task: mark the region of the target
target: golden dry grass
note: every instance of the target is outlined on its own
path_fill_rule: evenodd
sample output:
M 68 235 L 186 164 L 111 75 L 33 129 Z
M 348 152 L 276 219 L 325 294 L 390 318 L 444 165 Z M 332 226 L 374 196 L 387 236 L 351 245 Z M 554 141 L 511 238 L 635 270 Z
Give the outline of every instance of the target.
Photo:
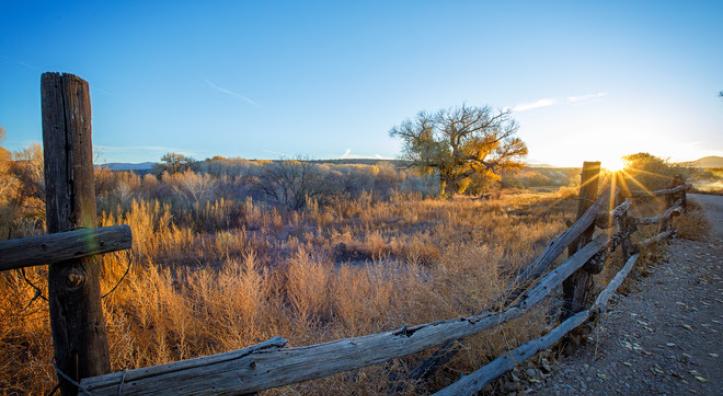
M 305 210 L 285 213 L 260 207 L 250 200 L 240 203 L 217 201 L 196 207 L 186 220 L 173 215 L 170 205 L 154 201 L 134 201 L 124 210 L 102 216 L 102 224 L 129 223 L 134 236 L 133 250 L 103 256 L 102 291 L 110 290 L 130 264 L 131 270 L 114 293 L 103 300 L 114 370 L 151 365 L 239 348 L 278 335 L 288 338 L 291 345 L 302 345 L 395 328 L 403 324 L 419 323 L 474 313 L 486 306 L 506 287 L 509 274 L 544 248 L 547 241 L 562 230 L 574 203 L 555 194 L 521 194 L 493 200 L 419 200 L 399 195 L 388 201 L 341 200 L 322 207 L 312 202 Z M 48 392 L 56 384 L 51 364 L 52 350 L 46 302 L 33 298 L 34 292 L 15 271 L 0 276 L 0 288 L 4 297 L 0 302 L 0 394 Z M 544 330 L 544 314 L 538 313 L 464 341 L 463 350 L 430 384 L 406 387 L 408 393 L 425 393 L 453 380 L 461 372 L 470 371 L 498 353 Z M 355 393 L 387 394 L 391 373 L 402 374 L 422 358 L 422 354 L 383 365 L 271 391 L 283 394 Z M 28 277 L 44 290 L 45 267 L 26 270 Z M 214 230 L 214 225 L 235 222 L 235 212 L 244 218 L 242 227 Z
M 459 198 L 452 200 L 422 199 L 417 195 L 394 193 L 382 200 L 365 191 L 354 199 L 335 197 L 323 203 L 308 198 L 302 210 L 282 210 L 253 200 L 209 199 L 215 189 L 197 186 L 217 182 L 189 173 L 161 179 L 131 176 L 98 198 L 104 211 L 99 220 L 101 225 L 130 224 L 135 244 L 131 250 L 103 256 L 102 292 L 109 291 L 130 267 L 116 291 L 103 300 L 113 370 L 146 366 L 239 348 L 279 335 L 289 339 L 291 345 L 304 345 L 475 313 L 490 305 L 509 285 L 510 275 L 544 249 L 548 241 L 563 230 L 575 214 L 576 188 L 562 188 L 552 194 L 518 191 L 490 200 Z M 395 383 L 432 351 L 373 367 L 268 391 L 272 394 L 388 394 L 392 388 L 411 394 L 428 393 L 475 369 L 498 354 L 544 332 L 559 300 L 553 298 L 548 306 L 506 325 L 463 340 L 460 353 L 428 382 L 399 388 Z M 47 305 L 16 271 L 0 275 L 0 366 L 0 394 L 41 394 L 55 386 Z M 693 205 L 688 215 L 674 220 L 682 238 L 699 238 L 706 230 L 699 211 Z M 46 292 L 46 267 L 26 269 L 27 278 Z M 661 200 L 636 204 L 635 215 L 651 215 L 661 210 Z M 619 267 L 620 259 L 614 256 L 596 281 L 600 288 Z M 662 244 L 645 251 L 643 263 L 657 261 L 665 251 Z M 655 234 L 654 226 L 640 231 L 639 239 Z M 140 199 L 138 191 L 155 192 L 165 200 L 152 199 L 153 192 Z M 38 232 L 33 222 L 26 222 L 28 232 Z

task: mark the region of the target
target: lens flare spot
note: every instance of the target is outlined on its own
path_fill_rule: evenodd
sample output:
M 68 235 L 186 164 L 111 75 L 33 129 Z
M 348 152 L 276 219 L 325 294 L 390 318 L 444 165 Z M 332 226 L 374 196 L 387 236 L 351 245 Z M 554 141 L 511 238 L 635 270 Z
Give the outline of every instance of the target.
M 602 164 L 605 169 L 615 172 L 623 170 L 626 166 L 626 163 L 623 158 L 619 157 L 613 157 L 608 160 L 604 162 Z

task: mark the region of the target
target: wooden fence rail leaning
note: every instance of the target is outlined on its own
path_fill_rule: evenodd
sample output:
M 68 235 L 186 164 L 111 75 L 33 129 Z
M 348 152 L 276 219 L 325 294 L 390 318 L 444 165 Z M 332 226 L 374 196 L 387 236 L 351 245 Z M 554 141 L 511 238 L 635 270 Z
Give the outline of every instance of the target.
M 635 199 L 644 195 L 632 194 L 625 198 L 615 191 L 605 191 L 597 198 L 600 163 L 584 163 L 577 220 L 550 243 L 540 255 L 518 272 L 508 290 L 499 300 L 499 305 L 476 315 L 402 327 L 395 330 L 304 346 L 288 347 L 285 339 L 278 337 L 238 350 L 155 366 L 110 373 L 107 344 L 98 284 L 100 267 L 95 255 L 131 248 L 131 233 L 127 226 L 95 228 L 95 207 L 88 84 L 77 76 L 46 72 L 42 78 L 43 128 L 48 235 L 0 242 L 0 271 L 49 264 L 49 301 L 55 353 L 55 365 L 62 395 L 142 395 L 157 394 L 182 395 L 246 394 L 374 365 L 440 346 L 438 353 L 416 370 L 426 375 L 456 352 L 452 346 L 455 341 L 518 318 L 540 304 L 559 288 L 563 288 L 564 308 L 561 323 L 547 334 L 513 349 L 436 393 L 440 395 L 473 395 L 489 383 L 540 351 L 553 345 L 572 330 L 605 311 L 608 301 L 635 266 L 641 248 L 676 235 L 670 220 L 685 210 L 688 185 L 678 178 L 670 188 L 645 193 L 644 196 L 665 197 L 666 209 L 660 215 L 636 218 L 629 214 Z M 583 307 L 591 288 L 591 274 L 602 272 L 606 258 L 620 246 L 625 264 L 589 307 Z M 632 238 L 638 226 L 657 225 L 656 235 L 635 243 Z M 560 265 L 550 268 L 566 249 L 569 255 Z M 616 206 L 609 205 L 610 197 L 615 197 Z M 596 226 L 604 231 L 594 236 Z

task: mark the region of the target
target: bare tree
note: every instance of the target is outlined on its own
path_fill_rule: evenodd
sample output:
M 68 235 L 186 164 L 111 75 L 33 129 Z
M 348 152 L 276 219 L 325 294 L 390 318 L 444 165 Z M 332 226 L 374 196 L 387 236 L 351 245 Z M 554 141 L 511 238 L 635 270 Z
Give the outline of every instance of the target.
M 258 181 L 258 185 L 260 189 L 266 196 L 290 209 L 296 210 L 304 207 L 307 198 L 313 198 L 319 196 L 323 191 L 323 176 L 316 165 L 307 161 L 295 160 L 284 160 L 277 161 L 265 166 L 260 175 Z
M 218 179 L 206 173 L 196 173 L 190 169 L 188 169 L 182 173 L 164 174 L 161 179 L 167 184 L 184 200 L 187 205 L 191 206 L 195 203 L 203 202 L 213 200 L 218 183 Z
M 529 152 L 524 142 L 517 137 L 518 125 L 511 117 L 508 111 L 495 112 L 489 107 L 469 107 L 464 105 L 458 108 L 443 110 L 433 114 L 422 112 L 414 119 L 407 120 L 390 131 L 391 136 L 401 138 L 404 144 L 404 158 L 427 173 L 438 173 L 440 180 L 440 196 L 447 196 L 448 187 L 460 188 L 460 182 L 468 186 L 470 177 L 495 177 L 500 170 L 520 167 L 522 158 Z

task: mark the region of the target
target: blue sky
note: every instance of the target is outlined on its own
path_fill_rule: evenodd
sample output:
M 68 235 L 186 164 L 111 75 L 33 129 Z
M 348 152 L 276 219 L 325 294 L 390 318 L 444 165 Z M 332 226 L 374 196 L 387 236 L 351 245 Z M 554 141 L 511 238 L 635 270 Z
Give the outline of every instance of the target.
M 159 159 L 165 151 L 179 151 L 201 159 L 217 154 L 250 158 L 370 156 L 397 157 L 402 145 L 387 134 L 391 127 L 423 110 L 433 110 L 463 104 L 511 108 L 521 125 L 520 134 L 530 147 L 529 161 L 561 165 L 577 165 L 584 160 L 610 161 L 623 154 L 643 150 L 675 160 L 689 160 L 705 155 L 723 155 L 723 100 L 716 96 L 723 87 L 723 2 L 647 2 L 399 1 L 341 2 L 149 1 L 45 2 L 0 0 L 0 123 L 8 135 L 3 145 L 16 150 L 41 139 L 39 81 L 42 71 L 70 71 L 90 81 L 93 105 L 94 145 L 98 162 L 136 162 Z

